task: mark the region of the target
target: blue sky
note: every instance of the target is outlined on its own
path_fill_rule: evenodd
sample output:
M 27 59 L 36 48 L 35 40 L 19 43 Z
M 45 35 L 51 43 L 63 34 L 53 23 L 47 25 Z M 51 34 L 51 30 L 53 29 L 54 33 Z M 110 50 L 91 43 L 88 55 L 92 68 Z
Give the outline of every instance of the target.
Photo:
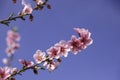
M 87 29 L 92 33 L 91 37 L 93 38 L 94 42 L 94 43 L 85 50 L 79 53 L 78 55 L 74 56 L 74 55 L 70 53 L 68 57 L 69 58 L 63 58 L 62 62 L 58 69 L 50 73 L 47 71 L 39 71 L 39 75 L 34 75 L 31 70 L 24 73 L 23 72 L 23 76 L 17 76 L 17 80 L 61 80 L 59 79 L 66 80 L 116 80 L 120 80 L 120 42 L 119 44 L 120 38 L 120 1 L 118 0 L 50 0 L 49 3 L 51 4 L 52 8 L 51 10 L 46 9 L 46 8 L 41 11 L 36 11 L 33 13 L 34 17 L 34 21 L 30 22 L 26 16 L 26 21 L 19 20 L 15 21 L 12 21 L 9 27 L 7 27 L 4 25 L 0 25 L 0 58 L 2 61 L 2 58 L 7 57 L 5 52 L 6 44 L 5 39 L 7 30 L 11 29 L 12 27 L 17 26 L 19 30 L 19 32 L 22 38 L 20 42 L 21 46 L 19 50 L 17 51 L 16 51 L 12 67 L 16 67 L 16 66 L 20 68 L 21 65 L 18 63 L 18 59 L 23 58 L 29 60 L 33 60 L 32 57 L 35 52 L 38 49 L 42 49 L 40 50 L 45 51 L 50 47 L 61 40 L 69 40 L 71 37 L 71 35 L 76 34 L 73 30 L 74 27 L 86 28 Z M 0 19 L 4 19 L 7 18 L 10 13 L 14 12 L 16 16 L 18 12 L 22 10 L 23 7 L 21 6 L 20 1 L 22 0 L 18 0 L 17 4 L 12 4 L 12 0 L 2 0 L 4 1 L 0 1 Z M 0 62 L 0 66 L 3 66 L 2 62 Z M 32 0 L 27 0 L 28 2 L 32 2 Z

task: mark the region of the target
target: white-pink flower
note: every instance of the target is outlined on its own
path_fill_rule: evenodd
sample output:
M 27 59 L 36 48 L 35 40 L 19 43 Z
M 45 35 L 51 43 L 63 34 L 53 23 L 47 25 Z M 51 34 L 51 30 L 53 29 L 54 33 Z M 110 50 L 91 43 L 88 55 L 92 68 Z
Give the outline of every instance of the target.
M 79 34 L 81 43 L 83 44 L 84 48 L 85 48 L 89 45 L 93 43 L 93 40 L 90 38 L 91 34 L 89 31 L 83 28 L 82 29 L 78 28 L 74 28 L 75 31 Z
M 46 53 L 41 51 L 42 50 L 37 50 L 35 54 L 34 53 L 33 57 L 36 63 L 40 63 L 46 59 Z
M 24 1 L 26 0 L 22 0 L 22 3 L 21 3 L 24 7 L 21 14 L 24 15 L 28 14 L 32 14 L 33 10 L 33 9 L 30 4 L 28 4 Z
M 0 80 L 6 80 L 10 75 L 10 68 L 8 67 L 2 67 L 4 68 L 0 67 Z
M 14 54 L 15 52 L 15 50 L 13 48 L 7 47 L 5 52 L 6 52 L 8 56 L 10 56 Z
M 9 63 L 9 59 L 5 58 L 3 58 L 2 61 L 5 65 L 8 65 Z
M 35 0 L 37 5 L 39 5 L 43 4 L 43 1 L 41 0 Z
M 13 74 L 17 72 L 19 70 L 16 68 L 11 68 L 10 73 Z
M 48 61 L 45 61 L 43 65 L 44 66 L 50 71 L 52 71 L 56 69 L 60 64 L 60 62 L 55 62 L 52 60 Z
M 79 38 L 78 38 L 74 35 L 72 35 L 71 40 L 68 41 L 68 45 L 70 46 L 71 50 L 74 54 L 76 54 L 80 51 L 83 50 L 81 46 L 82 44 Z
M 62 40 L 58 43 L 54 45 L 56 46 L 54 47 L 58 47 L 60 50 L 58 54 L 61 56 L 67 57 L 68 55 L 69 50 L 70 52 L 70 47 L 67 43 L 66 41 Z
M 77 39 L 77 37 L 73 35 L 70 41 L 68 41 L 68 43 L 71 47 L 71 51 L 75 54 L 76 54 L 80 51 L 86 48 L 88 47 L 86 46 L 90 46 L 88 45 L 92 44 L 93 41 L 90 37 L 91 33 L 87 30 L 82 28 L 83 29 L 78 28 L 74 28 L 74 30 L 78 33 L 79 37 Z
M 61 55 L 60 53 L 59 55 L 60 49 L 60 47 L 52 46 L 54 47 L 49 48 L 47 51 L 49 58 L 51 59 L 56 58 L 54 59 L 59 59 Z
M 15 43 L 15 41 L 20 41 L 20 35 L 16 32 L 12 30 L 8 30 L 7 35 L 6 42 L 7 40 L 7 45 L 9 46 Z
M 10 38 L 11 38 L 17 41 L 20 41 L 20 35 L 16 32 L 12 30 L 8 30 L 7 34 L 9 37 Z
M 23 66 L 24 67 L 30 67 L 34 65 L 34 62 L 32 61 L 27 61 L 23 59 L 19 59 L 19 61 Z
M 7 33 L 6 41 L 7 43 L 6 54 L 7 52 L 8 56 L 12 55 L 15 51 L 16 50 L 20 47 L 19 43 L 17 42 L 20 41 L 20 35 L 16 32 L 12 30 L 9 30 Z
M 86 29 L 82 28 L 74 28 L 75 31 L 81 36 L 85 36 L 90 37 L 91 33 Z

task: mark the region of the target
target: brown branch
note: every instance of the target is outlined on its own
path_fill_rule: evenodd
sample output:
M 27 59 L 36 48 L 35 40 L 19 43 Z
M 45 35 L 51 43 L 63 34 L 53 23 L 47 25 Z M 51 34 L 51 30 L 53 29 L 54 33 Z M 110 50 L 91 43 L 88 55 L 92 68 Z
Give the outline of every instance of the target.
M 49 57 L 47 56 L 46 55 L 46 59 L 40 63 L 38 64 L 33 64 L 35 65 L 28 67 L 26 67 L 22 66 L 24 67 L 20 70 L 12 74 L 8 77 L 5 79 L 8 80 L 12 78 L 17 75 L 21 75 L 21 73 L 25 72 L 27 70 L 32 69 L 33 71 L 36 70 L 37 72 L 38 69 L 36 68 L 42 69 L 40 70 L 45 70 L 45 68 L 41 66 L 39 66 L 40 64 L 46 61 L 49 61 Z M 34 73 L 36 74 L 35 71 Z
M 17 75 L 17 74 L 20 75 L 21 75 L 22 72 L 24 72 L 29 69 L 33 69 L 35 67 L 39 65 L 40 64 L 36 64 L 30 67 L 26 67 L 20 70 L 13 74 L 8 77 L 8 79 Z M 42 70 L 44 70 L 46 69 L 40 66 L 38 67 L 41 67 Z
M 16 21 L 16 19 L 20 19 L 25 20 L 24 16 L 30 15 L 31 14 L 28 14 L 24 15 L 20 15 L 13 17 L 8 17 L 8 18 L 4 20 L 0 20 L 1 25 L 2 24 L 6 24 L 5 25 L 9 26 L 10 21 Z
M 38 65 L 40 64 L 35 64 L 35 65 L 28 67 L 24 67 L 20 70 L 12 74 L 8 77 L 7 78 L 6 80 L 8 80 L 12 78 L 17 75 L 23 75 L 21 73 L 25 72 L 27 70 L 32 69 L 33 71 L 36 70 L 36 71 L 39 70 L 35 68 L 38 67 L 40 68 L 38 69 L 45 70 L 45 68 L 40 66 Z M 34 71 L 34 73 L 35 73 L 35 72 Z
M 10 14 L 10 15 L 7 19 L 1 20 L 0 19 L 0 24 L 3 24 L 9 26 L 11 20 L 12 21 L 17 21 L 15 20 L 20 19 L 25 20 L 24 16 L 30 16 L 30 22 L 31 20 L 32 22 L 31 17 L 34 17 L 30 15 L 33 15 L 31 14 L 20 15 L 13 17 L 14 15 L 14 13 Z M 37 10 L 41 10 L 45 7 L 43 6 L 47 6 L 48 9 L 51 9 L 51 7 L 48 3 L 47 4 L 48 0 L 46 0 L 42 3 L 44 4 L 36 5 L 37 6 L 33 8 L 33 11 Z

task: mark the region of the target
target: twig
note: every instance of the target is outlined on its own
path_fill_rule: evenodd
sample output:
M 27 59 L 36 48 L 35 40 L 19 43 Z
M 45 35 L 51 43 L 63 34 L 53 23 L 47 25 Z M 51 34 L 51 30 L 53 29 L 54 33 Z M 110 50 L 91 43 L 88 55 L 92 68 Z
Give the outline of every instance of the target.
M 49 57 L 46 57 L 46 59 L 40 63 L 34 65 L 29 67 L 24 67 L 20 70 L 12 74 L 8 77 L 7 78 L 6 80 L 10 80 L 8 79 L 12 78 L 17 75 L 21 75 L 21 73 L 26 71 L 27 70 L 31 69 L 36 70 L 34 69 L 38 70 L 38 68 L 42 70 L 45 70 L 45 68 L 41 66 L 39 66 L 40 64 L 44 62 L 49 60 Z
M 31 14 L 27 14 L 25 15 L 19 15 L 14 17 L 10 17 L 4 20 L 0 20 L 1 25 L 2 24 L 6 24 L 5 25 L 9 26 L 10 21 L 14 21 L 12 20 L 16 21 L 16 19 L 20 19 L 24 20 L 26 19 L 22 17 L 26 16 Z
M 16 21 L 16 19 L 20 19 L 25 20 L 24 16 L 30 16 L 30 22 L 31 20 L 32 22 L 31 17 L 33 18 L 32 14 L 28 14 L 20 15 L 13 17 L 14 15 L 14 13 L 11 13 L 9 17 L 7 19 L 1 20 L 0 19 L 0 24 L 3 24 L 9 26 L 11 20 L 12 21 Z M 51 9 L 51 7 L 48 3 L 47 4 L 48 0 L 46 0 L 42 3 L 44 4 L 36 5 L 37 6 L 33 8 L 33 11 L 37 10 L 41 10 L 45 7 L 43 6 L 47 6 L 48 9 Z

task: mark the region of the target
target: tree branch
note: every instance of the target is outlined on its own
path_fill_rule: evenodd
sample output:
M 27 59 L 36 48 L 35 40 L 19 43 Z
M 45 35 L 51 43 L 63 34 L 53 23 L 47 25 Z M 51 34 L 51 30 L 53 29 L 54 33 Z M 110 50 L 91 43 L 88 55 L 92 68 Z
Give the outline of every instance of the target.
M 28 14 L 20 15 L 14 17 L 14 13 L 11 13 L 9 17 L 7 19 L 1 20 L 0 19 L 0 24 L 3 24 L 9 26 L 11 20 L 12 21 L 17 21 L 15 20 L 20 19 L 25 20 L 24 16 L 30 16 L 31 17 L 32 14 Z M 42 10 L 44 7 L 45 6 L 49 9 L 51 9 L 51 7 L 48 3 L 47 4 L 48 0 L 46 0 L 42 3 L 44 4 L 37 5 L 36 3 L 36 7 L 33 8 L 33 11 L 38 10 Z M 31 18 L 30 19 L 30 21 L 32 21 Z M 33 19 L 33 16 L 32 17 Z

